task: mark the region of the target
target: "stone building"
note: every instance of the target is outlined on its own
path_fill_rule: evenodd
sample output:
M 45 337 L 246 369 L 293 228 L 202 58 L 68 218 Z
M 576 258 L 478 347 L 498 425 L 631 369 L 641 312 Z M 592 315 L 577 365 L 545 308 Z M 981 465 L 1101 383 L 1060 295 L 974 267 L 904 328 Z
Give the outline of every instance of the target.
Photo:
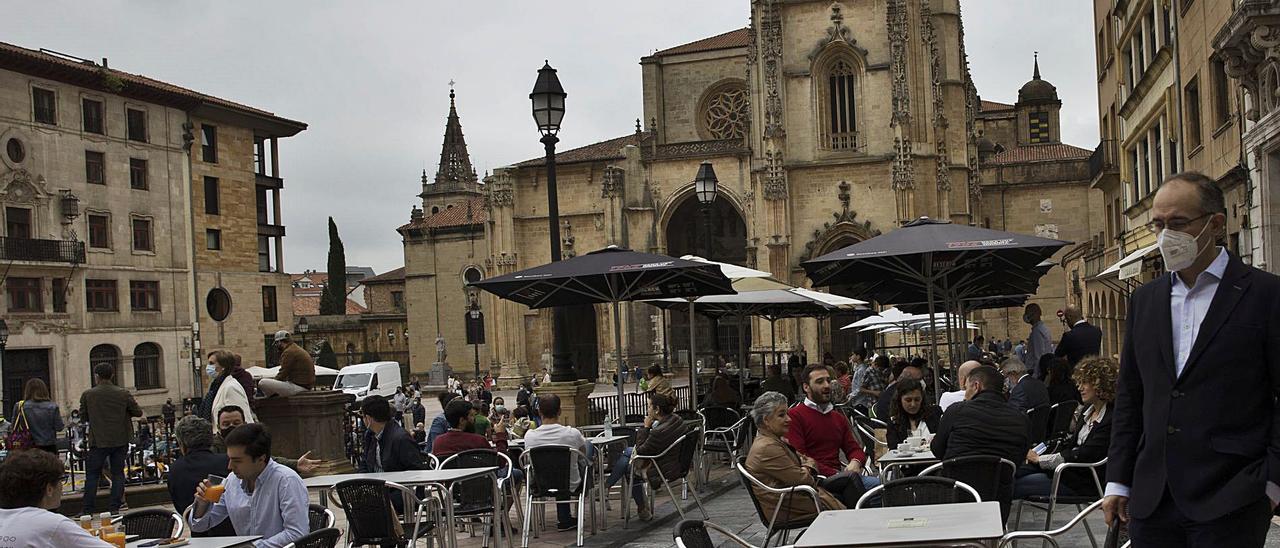
M 1225 190 L 1228 222 L 1221 244 L 1247 261 L 1257 262 L 1262 235 L 1248 197 L 1252 184 L 1242 155 L 1239 86 L 1228 77 L 1226 58 L 1213 52 L 1215 36 L 1222 36 L 1232 12 L 1230 3 L 1151 0 L 1123 3 L 1095 0 L 1094 5 L 1099 103 L 1100 141 L 1090 161 L 1091 186 L 1102 192 L 1103 220 L 1093 237 L 1068 251 L 1067 280 L 1084 286 L 1077 298 L 1089 320 L 1103 330 L 1103 351 L 1118 355 L 1123 338 L 1127 297 L 1133 289 L 1164 272 L 1153 234 L 1145 228 L 1154 195 L 1164 177 L 1185 170 L 1202 171 Z
M 755 0 L 750 3 L 751 26 L 653 53 L 642 58 L 643 100 L 635 129 L 613 139 L 557 152 L 561 247 L 566 257 L 611 245 L 677 256 L 692 253 L 765 270 L 790 284 L 809 286 L 800 262 L 871 237 L 922 216 L 1031 232 L 1057 223 L 1060 237 L 1071 238 L 1087 212 L 1083 164 L 1088 152 L 1059 143 L 1057 106 L 1038 95 L 984 113 L 968 71 L 958 2 L 850 2 Z M 463 287 L 467 279 L 496 276 L 549 261 L 545 167 L 541 157 L 497 169 L 481 183 L 449 143 L 460 143 L 461 127 L 446 130 L 444 154 L 434 182 L 423 181 L 423 205 L 399 231 L 404 239 L 409 329 L 412 355 L 419 370 L 434 357 L 433 334 L 444 336 L 454 370 L 460 370 L 464 323 L 456 320 L 470 305 Z M 480 294 L 478 303 L 486 315 L 485 343 L 479 350 L 482 367 L 512 378 L 542 371 L 550 363 L 550 314 Z M 623 352 L 632 364 L 689 364 L 686 318 L 637 303 L 622 305 Z M 587 306 L 569 310 L 570 342 L 579 378 L 603 378 L 616 366 L 610 306 Z M 777 346 L 781 350 L 829 351 L 839 356 L 875 341 L 839 328 L 854 318 L 839 315 L 825 320 L 779 321 Z M 769 325 L 763 321 L 699 323 L 699 360 L 720 349 L 731 354 L 740 335 L 757 354 L 769 346 Z M 710 238 L 691 181 L 703 161 L 711 162 L 719 179 L 719 195 L 710 208 Z M 1005 152 L 979 159 L 977 140 L 985 126 Z M 1041 194 L 1054 202 L 1049 212 L 1040 211 Z M 457 110 L 451 106 L 448 128 L 453 128 Z M 560 137 L 572 139 L 571 122 Z M 663 356 L 664 339 L 675 354 Z
M 298 132 L 306 126 L 256 109 L 141 76 L 108 68 L 106 60 L 96 63 L 0 43 L 0 140 L 4 149 L 0 171 L 0 211 L 6 224 L 0 247 L 0 275 L 4 288 L 3 317 L 12 333 L 3 356 L 4 408 L 16 400 L 26 379 L 34 377 L 48 381 L 55 400 L 69 411 L 92 382 L 91 364 L 106 362 L 117 365 L 119 383 L 134 391 L 141 405 L 154 411 L 168 398 L 178 399 L 202 393 L 203 360 L 194 327 L 198 320 L 206 347 L 224 347 L 246 355 L 250 365 L 263 355 L 261 320 L 270 313 L 281 326 L 291 322 L 287 277 L 281 283 L 257 271 L 258 231 L 271 223 L 255 223 L 263 186 L 279 188 L 278 171 L 255 170 L 255 159 L 272 138 Z M 205 296 L 213 286 L 225 288 L 238 305 Z M 213 310 L 235 310 L 221 323 L 208 319 Z M 279 285 L 280 301 L 268 300 L 265 288 Z M 205 189 L 215 190 L 210 201 L 204 201 Z

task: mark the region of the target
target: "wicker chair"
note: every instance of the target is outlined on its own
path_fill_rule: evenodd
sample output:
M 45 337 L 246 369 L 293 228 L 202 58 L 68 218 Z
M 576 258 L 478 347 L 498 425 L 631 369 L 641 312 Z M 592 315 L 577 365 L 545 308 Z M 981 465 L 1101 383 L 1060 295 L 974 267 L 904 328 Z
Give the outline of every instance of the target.
M 339 482 L 329 494 L 331 501 L 344 510 L 349 528 L 348 535 L 348 545 L 400 546 L 405 544 L 405 539 L 397 532 L 397 528 L 408 534 L 410 543 L 414 543 L 426 533 L 437 532 L 443 529 L 434 525 L 441 523 L 439 509 L 431 499 L 424 501 L 419 499 L 413 490 L 399 484 L 370 479 L 353 479 Z M 390 497 L 397 494 L 401 495 L 406 511 L 406 517 L 410 517 L 411 521 L 400 521 L 400 526 L 396 525 L 396 512 Z M 408 512 L 411 505 L 413 513 Z
M 578 509 L 577 546 L 583 546 L 583 529 L 585 513 L 589 511 L 595 524 L 595 504 L 589 504 L 587 494 L 594 478 L 590 468 L 590 461 L 584 453 L 575 448 L 563 445 L 550 444 L 527 448 L 520 458 L 521 466 L 525 470 L 526 488 L 525 506 L 529 507 L 523 522 L 521 547 L 527 548 L 535 506 L 539 507 L 539 515 L 542 507 L 559 503 L 576 504 Z M 577 485 L 571 485 L 571 469 L 576 465 L 580 479 Z M 557 496 L 567 497 L 565 500 L 556 500 Z
M 880 495 L 882 507 L 912 506 L 972 502 L 981 502 L 982 500 L 977 491 L 967 484 L 953 479 L 933 476 L 917 476 L 893 480 L 867 491 L 856 503 L 855 509 L 865 508 L 870 500 Z
M 338 541 L 342 534 L 340 529 L 330 527 L 314 530 L 308 534 L 284 546 L 284 548 L 336 548 Z
M 181 537 L 185 529 L 183 518 L 177 513 L 161 509 L 146 509 L 133 511 L 113 519 L 112 523 L 118 526 L 128 535 L 138 535 L 144 539 L 164 539 L 176 537 Z
M 933 465 L 920 472 L 918 476 L 939 476 L 960 481 L 975 489 L 983 501 L 999 501 L 1001 508 L 1002 519 L 1007 522 L 1011 509 L 1013 484 L 1016 466 L 1013 462 L 999 457 L 983 455 L 974 455 L 948 459 Z
M 336 523 L 336 517 L 332 510 L 318 504 L 311 503 L 308 510 L 309 531 L 313 532 L 328 528 L 334 527 Z
M 673 535 L 677 548 L 715 548 L 728 545 L 735 545 L 744 548 L 757 548 L 728 530 L 711 522 L 700 520 L 683 520 L 676 524 Z M 718 534 L 727 538 L 728 542 L 718 545 L 713 542 L 708 531 L 713 529 Z

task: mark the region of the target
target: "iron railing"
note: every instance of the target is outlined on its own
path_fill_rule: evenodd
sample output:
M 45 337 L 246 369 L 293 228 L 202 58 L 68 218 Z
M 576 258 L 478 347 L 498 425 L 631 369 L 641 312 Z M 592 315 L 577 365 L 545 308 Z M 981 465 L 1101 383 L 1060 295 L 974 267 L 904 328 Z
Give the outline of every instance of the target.
M 1119 160 L 1116 141 L 1113 139 L 1103 139 L 1097 146 L 1089 159 L 1089 172 L 1091 180 L 1095 180 L 1103 173 L 1119 173 Z
M 0 260 L 11 260 L 41 262 L 62 262 L 76 264 L 83 263 L 85 259 L 85 246 L 83 242 L 60 240 L 53 240 L 9 237 L 0 236 Z

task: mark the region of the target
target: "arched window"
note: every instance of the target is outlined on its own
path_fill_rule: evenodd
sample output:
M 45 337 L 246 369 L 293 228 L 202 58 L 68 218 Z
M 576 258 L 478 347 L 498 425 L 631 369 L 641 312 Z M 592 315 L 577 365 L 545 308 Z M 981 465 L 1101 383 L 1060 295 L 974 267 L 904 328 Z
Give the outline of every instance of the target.
M 135 389 L 139 390 L 154 389 L 163 387 L 160 363 L 161 352 L 159 346 L 153 343 L 143 343 L 135 346 L 133 360 L 134 384 Z
M 100 363 L 106 363 L 112 366 L 114 372 L 118 381 L 120 369 L 120 364 L 121 354 L 118 348 L 109 344 L 101 344 L 92 348 L 89 354 L 90 383 L 93 384 L 94 380 L 94 376 L 93 369 Z
M 827 62 L 819 81 L 820 89 L 818 104 L 821 112 L 822 146 L 830 150 L 853 150 L 858 148 L 858 103 L 858 84 L 859 64 L 847 55 L 840 55 Z

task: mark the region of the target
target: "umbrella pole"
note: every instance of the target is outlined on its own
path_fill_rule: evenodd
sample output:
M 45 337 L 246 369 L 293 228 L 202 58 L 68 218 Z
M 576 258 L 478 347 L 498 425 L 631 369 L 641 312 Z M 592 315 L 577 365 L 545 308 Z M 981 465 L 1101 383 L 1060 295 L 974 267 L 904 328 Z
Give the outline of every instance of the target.
M 689 305 L 689 353 L 690 361 L 688 365 L 689 372 L 690 410 L 697 410 L 696 359 L 696 346 L 695 341 L 696 337 L 695 330 L 696 326 L 695 305 L 694 301 L 690 298 Z
M 774 321 L 774 319 L 770 318 L 771 340 L 771 357 L 774 365 L 778 365 L 778 358 L 776 352 L 776 327 Z M 786 373 L 791 374 L 791 372 L 789 371 Z
M 737 335 L 739 350 L 739 357 L 738 372 L 740 397 L 745 404 L 745 377 L 744 372 L 749 373 L 749 361 L 746 356 L 745 341 L 743 336 L 745 316 L 741 311 L 739 311 L 736 331 Z
M 614 328 L 615 348 L 615 358 L 617 365 L 615 376 L 615 380 L 617 387 L 617 418 L 620 424 L 625 425 L 625 414 L 624 385 L 622 373 L 625 366 L 622 357 L 622 348 L 620 310 L 619 302 L 615 301 L 613 303 Z
M 934 279 L 932 273 L 933 269 L 932 258 L 932 253 L 925 255 L 925 262 L 928 273 L 926 277 L 927 289 L 927 295 L 930 330 L 931 360 L 934 364 L 934 369 L 933 382 L 934 386 L 936 403 L 940 402 L 940 398 L 942 393 L 940 389 L 940 372 L 937 365 L 938 354 L 934 312 L 935 312 L 934 299 Z

